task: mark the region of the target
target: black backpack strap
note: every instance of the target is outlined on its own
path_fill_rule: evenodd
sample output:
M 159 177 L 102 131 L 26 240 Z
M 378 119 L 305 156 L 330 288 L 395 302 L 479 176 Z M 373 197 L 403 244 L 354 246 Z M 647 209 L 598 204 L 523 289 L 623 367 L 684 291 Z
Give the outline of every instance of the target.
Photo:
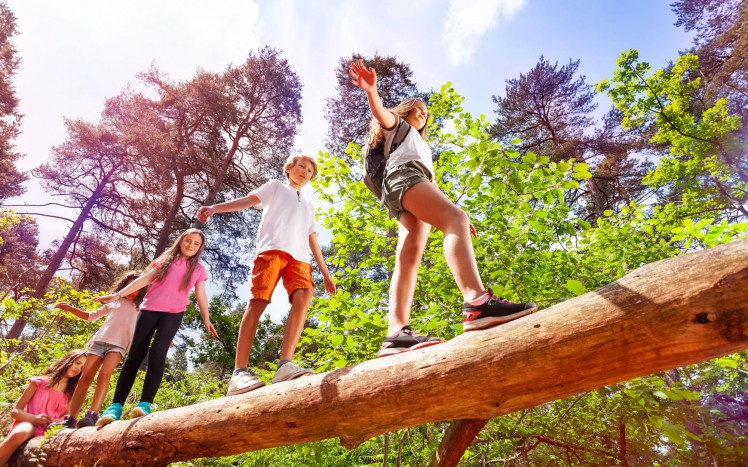
M 389 149 L 385 145 L 384 152 L 385 157 L 388 157 L 390 153 L 394 152 L 405 139 L 411 129 L 411 127 L 405 120 L 398 116 L 398 120 L 396 130 Z

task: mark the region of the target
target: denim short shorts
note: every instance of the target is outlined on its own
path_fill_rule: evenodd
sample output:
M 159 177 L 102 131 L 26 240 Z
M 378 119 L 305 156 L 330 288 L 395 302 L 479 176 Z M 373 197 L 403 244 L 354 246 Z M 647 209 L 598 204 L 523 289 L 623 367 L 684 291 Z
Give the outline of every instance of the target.
M 95 355 L 103 359 L 106 354 L 112 352 L 119 352 L 124 358 L 126 351 L 124 348 L 113 344 L 102 342 L 94 341 L 86 351 L 86 355 Z
M 402 205 L 402 199 L 406 191 L 416 184 L 423 182 L 430 182 L 432 177 L 428 170 L 420 163 L 416 161 L 410 161 L 392 168 L 387 168 L 382 186 L 382 193 L 384 205 L 389 209 L 390 213 L 399 219 L 400 215 L 405 211 Z

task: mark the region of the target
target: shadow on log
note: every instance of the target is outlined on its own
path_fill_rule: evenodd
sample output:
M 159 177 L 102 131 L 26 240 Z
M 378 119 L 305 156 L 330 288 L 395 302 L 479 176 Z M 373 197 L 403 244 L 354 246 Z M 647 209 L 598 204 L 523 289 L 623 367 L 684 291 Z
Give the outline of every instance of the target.
M 345 368 L 263 388 L 250 393 L 159 412 L 133 421 L 116 422 L 106 427 L 65 430 L 43 442 L 38 437 L 17 452 L 10 465 L 20 465 L 43 454 L 45 466 L 70 465 L 162 465 L 181 460 L 229 455 L 255 450 L 338 437 L 349 449 L 378 434 L 431 422 L 462 419 L 487 419 L 634 378 L 748 349 L 748 238 L 729 244 L 643 266 L 610 285 L 501 326 L 461 335 L 444 344 L 387 358 L 368 361 Z

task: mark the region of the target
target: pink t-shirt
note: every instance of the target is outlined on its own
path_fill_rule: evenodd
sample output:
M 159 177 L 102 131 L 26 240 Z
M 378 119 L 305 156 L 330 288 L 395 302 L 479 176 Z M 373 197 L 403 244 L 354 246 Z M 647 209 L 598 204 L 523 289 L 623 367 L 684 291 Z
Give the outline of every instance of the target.
M 173 261 L 165 277 L 160 281 L 153 282 L 140 307 L 141 310 L 145 310 L 172 313 L 177 313 L 185 311 L 186 307 L 189 303 L 189 294 L 195 285 L 208 279 L 205 269 L 201 264 L 197 265 L 190 278 L 187 288 L 182 289 L 182 282 L 185 275 L 189 269 L 189 263 L 187 259 L 180 257 Z M 157 269 L 160 267 L 160 262 L 153 263 Z
M 28 413 L 36 415 L 46 414 L 53 420 L 60 419 L 66 412 L 69 399 L 64 391 L 51 389 L 48 385 L 46 377 L 40 376 L 30 378 L 30 382 L 35 384 L 38 388 L 24 409 Z M 34 436 L 42 436 L 49 425 L 35 425 L 35 431 Z M 16 420 L 13 424 L 12 428 L 22 422 Z
M 96 342 L 100 342 L 115 345 L 127 350 L 130 346 L 136 323 L 138 314 L 138 310 L 134 302 L 125 298 L 121 298 L 106 305 L 88 315 L 87 321 L 91 322 L 107 314 L 107 317 L 105 321 L 91 340 L 91 343 Z

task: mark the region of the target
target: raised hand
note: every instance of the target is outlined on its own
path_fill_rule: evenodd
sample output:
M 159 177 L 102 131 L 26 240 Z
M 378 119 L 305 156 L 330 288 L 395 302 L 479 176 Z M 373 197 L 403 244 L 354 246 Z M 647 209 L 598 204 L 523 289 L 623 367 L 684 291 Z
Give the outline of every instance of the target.
M 366 68 L 361 59 L 357 62 L 352 63 L 349 72 L 352 77 L 352 84 L 367 92 L 376 90 L 377 78 L 376 72 L 373 67 Z
M 215 208 L 212 206 L 202 206 L 198 211 L 197 215 L 198 219 L 199 222 L 204 223 L 207 221 L 209 217 L 213 215 L 215 212 Z

